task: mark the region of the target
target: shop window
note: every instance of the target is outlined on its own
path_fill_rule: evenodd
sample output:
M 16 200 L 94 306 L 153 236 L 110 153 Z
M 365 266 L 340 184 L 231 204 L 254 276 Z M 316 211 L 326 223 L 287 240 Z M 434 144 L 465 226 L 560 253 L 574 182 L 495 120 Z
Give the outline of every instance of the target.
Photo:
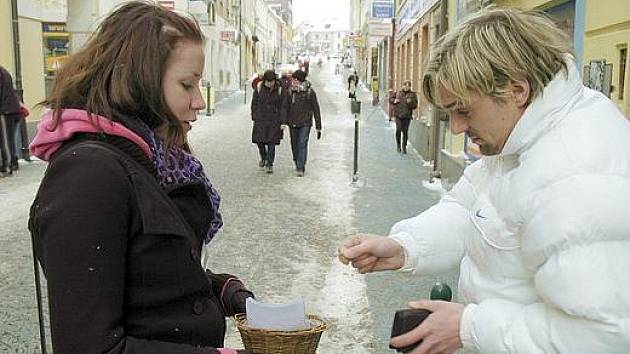
M 209 24 L 212 25 L 216 24 L 216 13 L 215 4 L 211 2 L 212 3 L 209 3 L 207 7 L 208 19 Z
M 625 82 L 625 76 L 627 65 L 627 47 L 626 47 L 619 49 L 619 56 L 620 60 L 619 69 L 619 83 L 618 96 L 619 100 L 623 100 L 624 96 Z

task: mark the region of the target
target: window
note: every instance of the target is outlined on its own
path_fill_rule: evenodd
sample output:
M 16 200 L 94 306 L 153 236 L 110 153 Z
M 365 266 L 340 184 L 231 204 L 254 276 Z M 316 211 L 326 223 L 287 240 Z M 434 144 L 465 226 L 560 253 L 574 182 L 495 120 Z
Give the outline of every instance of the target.
M 213 3 L 209 3 L 207 7 L 208 19 L 208 21 L 210 25 L 214 25 L 216 22 L 216 13 L 215 4 Z
M 625 76 L 627 65 L 627 47 L 625 47 L 620 49 L 619 54 L 620 59 L 619 70 L 619 83 L 618 96 L 619 100 L 623 100 L 624 96 L 625 82 Z

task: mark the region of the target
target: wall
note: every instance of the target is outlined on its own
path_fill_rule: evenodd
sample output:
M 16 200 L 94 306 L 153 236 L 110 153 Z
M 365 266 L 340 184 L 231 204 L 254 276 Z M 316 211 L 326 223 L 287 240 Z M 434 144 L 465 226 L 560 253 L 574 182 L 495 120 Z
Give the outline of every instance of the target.
M 626 117 L 630 117 L 630 59 L 626 58 L 626 68 L 624 73 L 620 73 L 620 48 L 626 48 L 630 51 L 630 3 L 626 0 L 607 0 L 605 7 L 600 3 L 586 2 L 586 28 L 584 50 L 584 63 L 588 64 L 589 60 L 605 59 L 607 63 L 613 63 L 613 75 L 612 84 L 615 88 L 611 95 L 611 100 L 617 104 Z M 619 80 L 621 74 L 625 79 L 625 87 L 623 99 L 619 99 Z
M 425 12 L 423 16 L 405 30 L 404 34 L 398 37 L 395 43 L 395 57 L 396 73 L 394 90 L 400 90 L 403 80 L 412 79 L 412 88 L 419 96 L 419 107 L 414 112 L 414 119 L 410 125 L 409 134 L 410 142 L 424 160 L 431 160 L 433 143 L 431 123 L 433 119 L 433 110 L 422 96 L 421 85 L 425 65 L 428 61 L 431 45 L 437 38 L 436 33 L 439 22 L 440 5 L 438 1 Z
M 21 62 L 22 66 L 22 75 L 24 94 L 24 101 L 31 111 L 31 115 L 27 118 L 30 120 L 38 120 L 41 113 L 41 108 L 33 106 L 45 99 L 45 81 L 43 51 L 42 26 L 41 22 L 30 18 L 20 18 L 19 21 Z
M 6 0 L 4 1 L 0 1 L 0 43 L 2 43 L 2 50 L 0 50 L 0 64 L 5 68 L 14 76 L 14 63 L 13 52 L 12 29 L 11 2 Z

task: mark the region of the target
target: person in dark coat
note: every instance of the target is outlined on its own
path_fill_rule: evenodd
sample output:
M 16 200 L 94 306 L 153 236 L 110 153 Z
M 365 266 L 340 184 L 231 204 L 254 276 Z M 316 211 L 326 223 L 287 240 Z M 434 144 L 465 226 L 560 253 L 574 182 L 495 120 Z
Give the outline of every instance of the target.
M 356 99 L 356 94 L 357 86 L 359 82 L 359 77 L 356 71 L 354 71 L 348 78 L 347 80 L 348 84 L 348 93 L 349 91 L 348 97 L 351 99 Z
M 316 93 L 311 84 L 306 78 L 306 73 L 301 70 L 296 70 L 293 74 L 293 80 L 291 90 L 285 97 L 284 109 L 286 113 L 286 122 L 290 129 L 291 144 L 293 159 L 295 163 L 298 178 L 304 176 L 307 158 L 309 134 L 313 123 L 314 117 L 317 134 L 317 139 L 321 139 L 321 131 L 322 127 L 321 120 L 320 109 Z
M 7 175 L 11 175 L 13 171 L 18 170 L 18 165 L 17 156 L 14 149 L 15 143 L 15 125 L 19 123 L 21 118 L 20 107 L 20 101 L 13 86 L 13 81 L 11 75 L 4 67 L 0 66 L 0 156 L 0 176 Z
M 199 86 L 204 64 L 204 37 L 196 22 L 152 3 L 132 1 L 124 4 L 106 18 L 84 47 L 70 58 L 56 76 L 51 95 L 42 103 L 49 109 L 40 122 L 37 133 L 30 147 L 33 154 L 49 164 L 30 211 L 29 225 L 35 252 L 47 279 L 52 347 L 55 354 L 194 354 L 249 353 L 223 348 L 227 317 L 245 311 L 245 299 L 254 296 L 235 275 L 211 273 L 202 263 L 201 256 L 222 226 L 219 193 L 206 175 L 200 161 L 190 153 L 186 136 L 204 103 Z M 144 43 L 140 47 L 129 43 Z
M 413 110 L 417 108 L 418 104 L 418 98 L 415 92 L 411 90 L 411 80 L 406 80 L 403 84 L 402 90 L 396 93 L 394 96 L 390 97 L 390 103 L 394 105 L 394 112 L 396 119 L 396 137 L 397 151 L 406 154 L 407 152 L 408 132 Z M 402 137 L 402 145 L 401 142 L 401 135 Z
M 275 145 L 279 145 L 282 138 L 281 124 L 283 120 L 282 113 L 283 92 L 281 83 L 277 78 L 274 70 L 266 70 L 261 81 L 254 92 L 251 104 L 251 114 L 253 123 L 252 136 L 252 142 L 257 144 L 260 156 L 259 167 L 265 167 L 267 173 L 273 173 L 273 165 L 275 157 Z

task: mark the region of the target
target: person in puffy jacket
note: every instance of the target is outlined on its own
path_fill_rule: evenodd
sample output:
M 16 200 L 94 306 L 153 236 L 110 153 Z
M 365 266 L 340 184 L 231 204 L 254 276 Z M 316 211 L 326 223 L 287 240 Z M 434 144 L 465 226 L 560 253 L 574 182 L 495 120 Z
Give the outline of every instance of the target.
M 396 347 L 415 345 L 412 354 L 453 353 L 463 347 L 463 353 L 522 354 L 627 353 L 630 346 L 630 193 L 630 123 L 608 97 L 583 86 L 567 37 L 551 20 L 540 14 L 511 9 L 486 9 L 468 19 L 436 42 L 423 79 L 423 92 L 429 102 L 450 113 L 450 128 L 455 133 L 466 133 L 480 148 L 483 157 L 465 169 L 462 177 L 438 204 L 415 217 L 398 222 L 392 228 L 388 237 L 361 234 L 344 241 L 340 248 L 340 260 L 350 262 L 362 273 L 384 270 L 407 269 L 421 275 L 436 274 L 459 266 L 458 302 L 420 300 L 409 305 L 433 312 L 424 322 L 407 333 L 392 339 L 390 344 Z
M 226 325 L 225 317 L 244 312 L 246 298 L 254 296 L 235 275 L 211 273 L 202 263 L 202 253 L 223 225 L 219 193 L 206 174 L 201 163 L 191 152 L 186 138 L 198 113 L 205 105 L 198 85 L 204 66 L 204 37 L 196 21 L 151 3 L 132 1 L 124 4 L 107 16 L 84 47 L 72 56 L 56 76 L 52 92 L 43 104 L 49 109 L 43 116 L 30 148 L 33 154 L 49 164 L 30 210 L 29 229 L 33 237 L 35 254 L 42 266 L 47 280 L 52 347 L 55 354 L 194 354 L 233 354 L 247 351 L 223 348 Z
M 321 138 L 321 131 L 322 127 L 320 109 L 316 93 L 311 84 L 306 78 L 306 73 L 301 70 L 296 70 L 293 74 L 293 81 L 290 91 L 285 97 L 284 108 L 285 122 L 290 128 L 290 132 L 293 160 L 295 164 L 298 177 L 304 177 L 308 150 L 308 141 L 314 118 L 317 132 L 317 140 Z
M 406 80 L 403 84 L 402 89 L 390 98 L 390 102 L 394 107 L 394 112 L 396 119 L 396 131 L 395 135 L 397 147 L 397 151 L 405 154 L 407 153 L 408 131 L 412 116 L 412 111 L 418 107 L 418 98 L 416 93 L 411 90 L 411 80 Z

